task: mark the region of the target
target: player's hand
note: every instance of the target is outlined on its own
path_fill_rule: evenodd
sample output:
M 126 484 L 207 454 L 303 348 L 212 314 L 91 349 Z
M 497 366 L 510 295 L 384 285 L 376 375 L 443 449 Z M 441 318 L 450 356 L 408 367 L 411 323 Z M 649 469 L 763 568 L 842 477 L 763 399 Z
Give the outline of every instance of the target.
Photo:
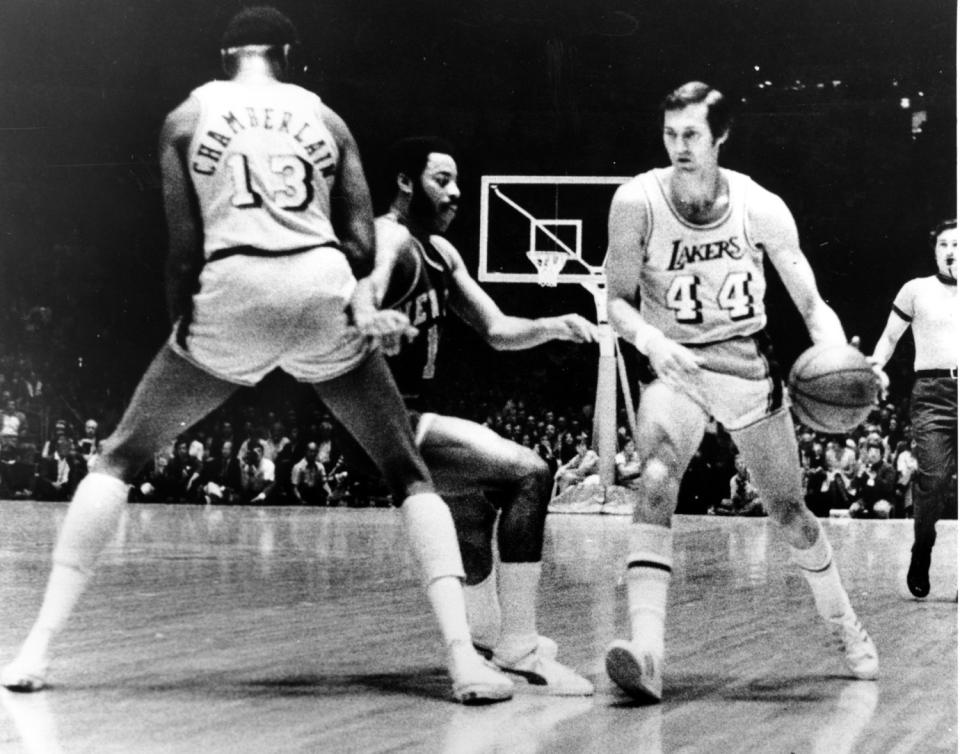
M 363 335 L 380 339 L 383 341 L 400 343 L 402 338 L 411 338 L 416 336 L 418 330 L 411 325 L 408 317 L 404 313 L 390 309 L 384 310 L 369 310 L 362 312 L 354 312 L 354 327 Z
M 651 340 L 647 348 L 647 355 L 651 365 L 658 377 L 666 381 L 683 382 L 691 377 L 697 376 L 700 372 L 700 359 L 688 348 L 664 336 L 658 336 Z
M 558 335 L 557 340 L 571 341 L 576 343 L 597 342 L 599 339 L 599 330 L 596 325 L 580 315 L 576 314 L 565 314 L 556 318 L 560 325 L 561 331 Z
M 870 356 L 866 358 L 878 381 L 878 392 L 881 400 L 886 400 L 888 394 L 890 383 L 889 377 L 875 358 Z

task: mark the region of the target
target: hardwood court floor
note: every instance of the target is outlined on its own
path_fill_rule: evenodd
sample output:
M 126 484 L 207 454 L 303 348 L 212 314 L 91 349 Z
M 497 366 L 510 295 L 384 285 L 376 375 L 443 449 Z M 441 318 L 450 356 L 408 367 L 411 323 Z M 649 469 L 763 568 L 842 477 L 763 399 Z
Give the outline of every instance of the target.
M 957 687 L 956 522 L 942 522 L 933 568 L 934 597 L 922 603 L 908 598 L 902 584 L 912 535 L 909 521 L 825 521 L 853 601 L 881 651 L 881 680 L 877 683 L 849 681 L 832 642 L 816 617 L 805 585 L 786 562 L 767 520 L 679 516 L 675 527 L 676 574 L 671 588 L 664 704 L 641 708 L 619 696 L 603 672 L 603 653 L 610 638 L 626 636 L 625 594 L 621 580 L 628 520 L 619 517 L 550 515 L 540 604 L 541 628 L 560 642 L 562 658 L 595 680 L 598 695 L 591 699 L 546 698 L 520 690 L 513 702 L 471 709 L 450 703 L 439 638 L 412 567 L 394 510 L 212 508 L 133 504 L 62 640 L 49 691 L 32 695 L 0 693 L 0 752 L 191 752 L 436 752 L 445 754 L 559 752 L 936 752 L 957 750 Z M 55 534 L 66 509 L 62 504 L 0 501 L 0 663 L 12 658 L 39 606 Z

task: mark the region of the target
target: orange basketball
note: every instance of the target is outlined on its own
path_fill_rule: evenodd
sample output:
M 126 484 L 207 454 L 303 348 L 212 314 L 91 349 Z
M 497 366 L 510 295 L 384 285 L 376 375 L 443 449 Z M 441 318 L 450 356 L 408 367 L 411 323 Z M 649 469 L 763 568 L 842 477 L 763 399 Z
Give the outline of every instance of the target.
M 877 403 L 879 385 L 877 378 L 863 354 L 854 347 L 844 344 L 814 345 L 802 353 L 795 362 L 789 374 L 788 385 L 795 413 L 798 419 L 815 430 L 830 433 L 847 432 L 863 422 Z

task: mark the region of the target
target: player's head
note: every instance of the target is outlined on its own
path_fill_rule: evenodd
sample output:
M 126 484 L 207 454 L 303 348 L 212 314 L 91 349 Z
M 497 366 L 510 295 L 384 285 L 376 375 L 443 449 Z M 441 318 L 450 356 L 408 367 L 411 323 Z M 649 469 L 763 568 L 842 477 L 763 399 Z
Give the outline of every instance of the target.
M 459 204 L 460 193 L 457 181 L 457 166 L 452 145 L 440 138 L 429 136 L 419 136 L 404 139 L 397 142 L 390 148 L 388 158 L 390 173 L 396 195 L 395 203 L 402 204 L 410 220 L 433 233 L 444 233 L 454 218 Z
M 242 9 L 230 19 L 221 39 L 221 56 L 223 68 L 228 75 L 233 76 L 237 71 L 241 62 L 245 57 L 256 56 L 266 57 L 273 65 L 278 75 L 286 75 L 290 73 L 293 49 L 300 41 L 295 27 L 289 18 L 274 7 L 268 6 L 256 6 Z
M 958 231 L 956 218 L 939 223 L 930 233 L 935 250 L 938 272 L 941 277 L 956 281 L 956 261 L 958 242 Z
M 689 170 L 717 161 L 720 147 L 728 138 L 732 122 L 732 112 L 728 101 L 721 92 L 702 82 L 692 80 L 669 93 L 661 104 L 663 140 L 673 165 L 680 169 Z

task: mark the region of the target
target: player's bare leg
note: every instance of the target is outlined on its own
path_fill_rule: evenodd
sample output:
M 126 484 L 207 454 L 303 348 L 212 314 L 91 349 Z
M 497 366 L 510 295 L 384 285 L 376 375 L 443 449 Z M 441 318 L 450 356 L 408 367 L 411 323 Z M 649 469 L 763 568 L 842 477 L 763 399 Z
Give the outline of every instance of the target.
M 627 595 L 631 635 L 630 641 L 616 640 L 609 646 L 606 657 L 606 668 L 609 676 L 625 692 L 641 701 L 656 702 L 662 698 L 662 670 L 665 647 L 665 620 L 669 584 L 672 571 L 672 518 L 677 502 L 680 479 L 701 441 L 707 418 L 702 408 L 686 396 L 657 380 L 644 391 L 638 412 L 638 448 L 641 458 L 642 470 L 630 533 L 627 567 Z
M 376 351 L 348 375 L 315 385 L 315 389 L 335 416 L 353 436 L 379 468 L 402 514 L 406 532 L 423 577 L 427 594 L 446 645 L 454 698 L 465 703 L 483 703 L 509 699 L 514 691 L 512 682 L 484 661 L 473 647 L 467 622 L 462 583 L 464 574 L 453 521 L 447 504 L 435 493 L 431 477 L 417 449 L 404 405 L 381 354 Z
M 817 610 L 842 643 L 846 663 L 854 676 L 860 679 L 875 679 L 878 675 L 878 657 L 876 648 L 857 618 L 841 581 L 829 541 L 820 522 L 804 505 L 800 471 L 797 467 L 798 451 L 793 423 L 789 411 L 785 409 L 744 429 L 730 432 L 752 475 L 769 516 L 777 525 L 787 543 L 794 561 L 812 590 Z
M 173 442 L 176 437 L 226 400 L 237 387 L 199 369 L 163 346 L 143 377 L 116 431 L 104 441 L 102 451 L 91 471 L 79 484 L 64 521 L 53 554 L 53 565 L 39 614 L 17 657 L 1 672 L 0 683 L 12 691 L 36 691 L 46 687 L 52 642 L 64 627 L 92 576 L 97 558 L 115 534 L 127 500 L 129 480 L 160 448 Z
M 526 681 L 531 687 L 554 695 L 592 695 L 593 684 L 556 660 L 557 644 L 537 632 L 536 601 L 540 581 L 543 536 L 552 479 L 546 464 L 535 452 L 503 438 L 484 426 L 458 418 L 428 414 L 422 417 L 420 450 L 440 489 L 447 497 L 447 491 L 484 490 L 487 499 L 477 497 L 477 493 L 449 497 L 467 572 L 466 601 L 473 642 L 487 652 L 498 667 Z M 496 533 L 500 562 L 494 568 L 492 547 L 493 527 L 497 509 L 499 513 Z

